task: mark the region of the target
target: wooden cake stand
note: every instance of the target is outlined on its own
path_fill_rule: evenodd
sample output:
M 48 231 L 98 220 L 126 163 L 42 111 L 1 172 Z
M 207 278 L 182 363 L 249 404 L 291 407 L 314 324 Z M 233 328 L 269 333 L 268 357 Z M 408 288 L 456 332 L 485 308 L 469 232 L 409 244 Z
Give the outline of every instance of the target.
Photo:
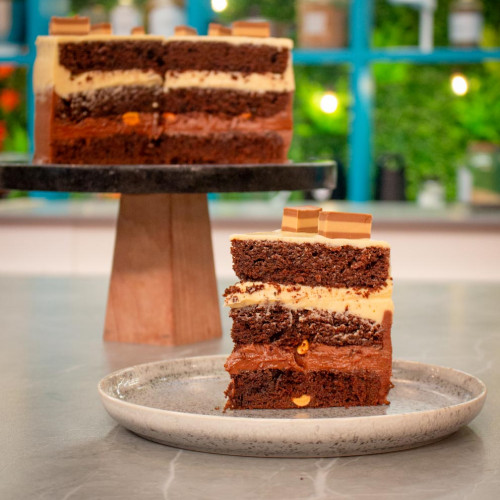
M 27 165 L 0 163 L 0 188 L 25 190 L 75 192 L 103 192 L 122 193 L 119 212 L 103 339 L 110 341 L 173 345 L 202 341 L 222 336 L 207 200 L 207 192 L 236 192 L 311 189 L 335 186 L 335 168 L 333 162 L 282 165 L 137 165 L 127 166 L 83 165 Z

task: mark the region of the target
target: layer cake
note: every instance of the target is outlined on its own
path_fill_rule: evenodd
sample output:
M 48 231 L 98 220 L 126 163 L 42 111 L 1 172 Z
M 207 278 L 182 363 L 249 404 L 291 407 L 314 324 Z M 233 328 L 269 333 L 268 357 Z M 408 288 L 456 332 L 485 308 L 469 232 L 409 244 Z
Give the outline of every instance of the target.
M 393 309 L 390 269 L 390 248 L 387 243 L 370 239 L 371 216 L 364 214 L 344 214 L 336 212 L 323 212 L 313 207 L 285 208 L 281 231 L 234 235 L 230 238 L 234 270 L 240 282 L 226 290 L 225 298 L 233 323 L 231 334 L 235 346 L 225 365 L 232 379 L 226 393 L 228 399 L 226 408 L 234 409 L 357 406 L 388 404 L 392 361 L 391 332 Z
M 268 27 L 252 23 L 236 23 L 232 30 L 212 25 L 208 36 L 199 36 L 189 27 L 178 27 L 176 35 L 168 38 L 143 34 L 136 30 L 131 36 L 116 36 L 102 28 L 94 30 L 80 18 L 56 18 L 51 21 L 51 35 L 37 38 L 37 56 L 34 69 L 34 86 L 36 101 L 35 128 L 35 162 L 42 163 L 112 164 L 270 163 L 285 162 L 292 136 L 292 101 L 294 82 L 291 58 L 292 40 L 270 37 Z

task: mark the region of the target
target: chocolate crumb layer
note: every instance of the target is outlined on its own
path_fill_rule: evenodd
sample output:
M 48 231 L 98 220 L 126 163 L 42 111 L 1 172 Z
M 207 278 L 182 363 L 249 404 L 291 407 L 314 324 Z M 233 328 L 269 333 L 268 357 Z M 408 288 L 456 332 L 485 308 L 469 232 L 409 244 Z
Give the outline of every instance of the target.
M 165 112 L 176 113 L 200 112 L 212 114 L 222 114 L 230 116 L 238 116 L 246 113 L 251 117 L 268 117 L 289 109 L 291 114 L 292 92 L 250 92 L 222 89 L 210 89 L 180 88 L 178 89 L 171 89 L 163 95 L 162 108 Z
M 137 134 L 118 134 L 105 137 L 84 138 L 54 141 L 51 146 L 52 154 L 51 161 L 55 163 L 92 164 L 192 164 L 269 163 L 286 161 L 286 153 L 283 140 L 277 132 L 256 133 L 184 134 L 163 135 L 155 139 Z
M 289 346 L 296 347 L 306 340 L 311 344 L 322 344 L 333 346 L 355 345 L 360 346 L 383 346 L 384 333 L 391 328 L 392 316 L 391 312 L 385 312 L 382 324 L 346 313 L 338 313 L 321 310 L 289 309 L 277 303 L 269 305 L 257 305 L 231 309 L 230 316 L 233 321 L 231 335 L 235 344 L 270 343 L 281 346 Z
M 230 384 L 225 393 L 228 398 L 226 409 L 279 409 L 298 408 L 291 400 L 305 394 L 311 397 L 307 407 L 335 407 L 366 406 L 387 404 L 386 399 L 380 397 L 381 380 L 375 373 L 363 371 L 342 372 L 334 371 L 302 372 L 267 369 L 265 370 L 241 372 L 237 375 L 232 375 Z
M 288 63 L 290 50 L 267 45 L 241 44 L 236 45 L 222 42 L 169 41 L 166 45 L 164 57 L 164 62 L 166 70 L 201 70 L 250 73 L 284 73 Z
M 233 268 L 240 281 L 256 281 L 285 284 L 297 284 L 311 286 L 327 286 L 339 288 L 364 288 L 377 289 L 383 287 L 389 277 L 390 261 L 390 249 L 372 246 L 361 248 L 347 246 L 333 247 L 318 243 L 297 243 L 267 240 L 240 240 L 232 240 L 231 252 L 233 259 Z
M 90 92 L 70 94 L 67 98 L 62 98 L 56 95 L 54 101 L 54 114 L 57 119 L 67 120 L 77 122 L 87 118 L 103 117 L 115 115 L 121 115 L 127 112 L 159 112 L 163 91 L 161 87 L 133 86 L 122 86 L 99 89 Z
M 147 70 L 152 70 L 163 76 L 165 72 L 164 53 L 164 42 L 160 40 L 130 40 L 110 41 L 90 41 L 74 43 L 60 43 L 59 48 L 59 63 L 74 75 L 90 71 L 105 71 L 134 69 Z

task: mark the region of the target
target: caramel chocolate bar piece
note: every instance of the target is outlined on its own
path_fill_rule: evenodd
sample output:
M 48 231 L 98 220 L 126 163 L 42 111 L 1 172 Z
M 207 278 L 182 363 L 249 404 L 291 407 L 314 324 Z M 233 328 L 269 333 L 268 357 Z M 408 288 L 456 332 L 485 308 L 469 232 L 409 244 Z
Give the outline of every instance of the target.
M 104 34 L 111 35 L 112 33 L 112 28 L 110 23 L 99 23 L 95 24 L 90 27 L 90 33 L 93 34 Z
M 89 18 L 76 16 L 72 17 L 57 17 L 53 16 L 50 21 L 49 32 L 50 35 L 71 35 L 80 36 L 89 34 L 90 30 L 90 25 Z
M 210 23 L 209 25 L 208 32 L 208 36 L 230 36 L 232 33 L 231 29 L 222 25 L 215 23 Z
M 282 225 L 281 228 L 282 231 L 297 232 L 303 232 L 314 233 L 318 232 L 318 217 L 322 209 L 314 206 L 303 206 L 301 207 L 285 207 L 283 211 Z
M 270 37 L 270 26 L 269 22 L 257 22 L 237 21 L 232 23 L 232 34 L 235 36 L 262 37 Z
M 175 27 L 175 35 L 180 36 L 190 36 L 197 35 L 197 30 L 194 28 L 188 26 L 182 25 Z
M 371 234 L 372 215 L 368 214 L 349 213 L 328 211 L 324 211 L 319 214 L 319 221 L 318 230 L 319 234 L 328 238 L 340 238 L 351 239 L 370 238 Z
M 145 30 L 144 27 L 140 26 L 138 26 L 131 29 L 131 35 L 143 35 L 145 34 Z

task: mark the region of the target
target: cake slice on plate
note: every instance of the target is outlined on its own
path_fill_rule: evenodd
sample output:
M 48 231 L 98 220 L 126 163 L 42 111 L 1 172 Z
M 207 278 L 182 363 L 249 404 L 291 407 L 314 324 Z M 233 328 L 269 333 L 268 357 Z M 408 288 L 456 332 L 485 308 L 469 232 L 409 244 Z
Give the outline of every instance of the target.
M 314 207 L 285 208 L 282 229 L 274 232 L 232 235 L 231 240 L 233 267 L 240 282 L 226 290 L 225 297 L 233 321 L 232 336 L 235 346 L 225 365 L 232 379 L 226 393 L 228 400 L 226 407 L 232 409 L 358 406 L 387 404 L 392 364 L 391 330 L 393 310 L 390 264 L 390 248 L 387 243 L 370 239 L 371 215 L 320 211 Z

